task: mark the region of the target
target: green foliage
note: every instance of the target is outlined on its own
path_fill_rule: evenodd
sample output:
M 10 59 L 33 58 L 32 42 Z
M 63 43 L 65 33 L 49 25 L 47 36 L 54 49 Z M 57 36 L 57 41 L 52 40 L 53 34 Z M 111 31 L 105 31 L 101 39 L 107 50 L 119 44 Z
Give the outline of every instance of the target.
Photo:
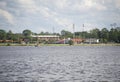
M 103 38 L 99 40 L 101 41 L 99 42 L 103 43 L 107 43 L 108 41 L 108 40 Z
M 9 44 L 8 42 L 6 46 L 11 46 L 10 42 Z
M 97 28 L 90 30 L 90 34 L 92 38 L 100 38 L 100 30 Z
M 118 28 L 112 28 L 110 31 L 106 28 L 102 28 L 104 29 L 100 30 L 97 28 L 90 30 L 90 32 L 84 32 L 86 31 L 82 32 L 75 32 L 75 36 L 81 38 L 95 38 L 100 39 L 100 42 L 103 43 L 111 42 L 120 43 L 120 27 L 116 27 Z
M 73 38 L 73 34 L 72 33 L 68 31 L 62 30 L 61 32 L 62 38 Z
M 95 34 L 91 32 L 93 31 L 90 32 L 84 31 L 82 32 L 75 32 L 75 37 L 80 38 L 94 38 L 96 37 L 92 34 Z
M 25 43 L 28 44 L 30 42 L 31 38 L 31 34 L 32 34 L 31 30 L 24 30 L 23 33 Z
M 12 40 L 14 36 L 13 35 L 12 31 L 10 29 L 7 33 L 7 35 L 6 39 L 8 40 Z
M 71 40 L 69 40 L 68 43 L 69 45 L 73 45 L 73 41 Z
M 112 28 L 109 33 L 110 37 L 109 35 L 109 40 L 112 42 L 120 43 L 120 28 L 116 27 L 118 28 Z
M 25 30 L 24 29 L 23 34 L 25 37 L 30 37 L 30 36 L 32 32 L 29 30 Z
M 104 28 L 100 30 L 97 28 L 93 29 L 88 32 L 87 31 L 79 32 L 75 32 L 75 38 L 85 38 L 83 39 L 89 38 L 93 38 L 100 39 L 100 42 L 103 43 L 112 42 L 116 43 L 120 43 L 120 27 L 115 27 L 117 28 L 112 28 L 109 30 L 106 28 Z M 14 40 L 12 41 L 20 43 L 22 39 L 23 40 L 27 42 L 25 43 L 33 42 L 31 43 L 35 43 L 37 40 L 37 38 L 31 38 L 31 36 L 32 32 L 29 30 L 25 30 L 21 33 L 12 33 L 12 32 L 10 29 L 7 33 L 5 30 L 1 29 L 0 30 L 0 40 L 3 40 L 0 42 L 5 42 L 5 40 Z M 72 33 L 68 31 L 62 30 L 61 32 L 61 36 L 59 33 L 57 33 L 41 32 L 40 35 L 53 35 L 51 34 L 59 35 L 63 38 L 73 38 L 73 33 Z M 50 41 L 40 41 L 40 43 L 44 43 L 48 44 L 53 43 L 55 42 L 52 40 L 48 40 Z M 74 43 L 70 42 L 70 46 L 71 45 Z M 39 34 L 35 33 L 33 34 L 37 35 Z
M 0 30 L 0 40 L 5 40 L 6 38 L 6 31 L 1 29 Z
M 105 28 L 104 27 L 101 31 L 101 38 L 106 39 L 104 38 L 108 39 L 109 37 L 109 31 Z

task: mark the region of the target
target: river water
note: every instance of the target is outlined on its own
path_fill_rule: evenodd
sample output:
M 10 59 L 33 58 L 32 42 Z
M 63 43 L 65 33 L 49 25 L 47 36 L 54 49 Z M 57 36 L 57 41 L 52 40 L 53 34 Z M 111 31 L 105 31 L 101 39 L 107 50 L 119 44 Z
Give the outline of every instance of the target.
M 120 82 L 120 46 L 62 46 L 58 47 L 52 46 L 44 46 L 40 47 L 26 46 L 11 46 L 7 47 L 0 47 L 0 82 L 8 81 L 9 82 L 55 82 Z

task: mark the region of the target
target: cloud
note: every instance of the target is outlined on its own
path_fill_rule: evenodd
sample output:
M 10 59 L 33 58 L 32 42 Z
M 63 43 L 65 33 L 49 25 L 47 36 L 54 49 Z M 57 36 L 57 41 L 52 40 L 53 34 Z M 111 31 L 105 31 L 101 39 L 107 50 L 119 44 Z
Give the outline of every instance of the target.
M 2 19 L 4 17 L 6 20 L 3 19 L 3 21 L 8 22 L 12 24 L 15 22 L 16 25 L 21 25 L 21 28 L 19 29 L 24 29 L 24 25 L 25 25 L 29 26 L 25 28 L 32 29 L 39 29 L 37 30 L 35 30 L 36 32 L 43 29 L 43 31 L 48 30 L 46 31 L 51 31 L 51 27 L 54 26 L 57 28 L 55 29 L 59 29 L 59 31 L 63 29 L 71 31 L 73 30 L 72 25 L 74 22 L 76 25 L 76 30 L 78 30 L 82 29 L 82 24 L 85 23 L 86 27 L 84 28 L 87 30 L 91 29 L 94 27 L 101 27 L 100 24 L 104 24 L 102 23 L 109 25 L 109 23 L 115 22 L 114 21 L 119 23 L 120 19 L 119 20 L 120 14 L 119 16 L 120 10 L 120 0 L 1 0 L 0 3 L 0 18 L 2 15 Z M 2 23 L 1 26 L 3 25 Z M 80 25 L 81 27 L 79 27 Z
M 84 31 L 89 31 L 95 28 L 98 28 L 98 25 L 93 23 L 84 23 Z
M 106 10 L 106 6 L 105 6 L 101 4 L 96 0 L 85 0 L 81 1 L 81 3 L 79 2 L 76 3 L 73 8 L 77 9 L 81 11 L 88 11 L 88 12 L 93 9 L 98 11 L 105 10 Z
M 116 7 L 119 9 L 120 9 L 120 0 L 115 0 Z
M 103 24 L 99 25 L 99 24 L 88 22 L 86 22 L 80 25 L 78 26 L 79 25 L 75 25 L 75 30 L 76 32 L 81 31 L 88 31 L 89 32 L 91 30 L 96 28 L 101 29 L 101 27 L 105 27 L 105 25 Z M 83 24 L 84 24 L 84 28 L 83 25 Z
M 34 0 L 18 0 L 18 2 L 21 6 L 22 9 L 24 9 L 27 12 L 27 15 L 29 13 L 29 14 L 35 14 L 36 15 L 36 14 L 39 14 L 45 17 L 45 18 L 51 17 L 52 15 L 55 15 L 55 12 L 52 12 L 47 6 L 42 6 L 42 3 L 39 3 L 39 2 L 37 3 L 37 1 Z M 43 1 L 43 3 L 46 1 Z M 39 3 L 39 4 L 38 4 Z
M 13 18 L 12 14 L 9 13 L 9 12 L 2 9 L 0 9 L 0 15 L 4 17 L 10 24 L 14 24 L 14 16 Z
M 52 20 L 56 21 L 54 22 L 58 24 L 56 25 L 59 25 L 60 28 L 63 29 L 70 31 L 74 30 L 73 29 L 72 24 L 73 26 L 73 21 L 70 19 L 65 18 L 61 17 L 54 17 L 54 19 Z
M 54 2 L 53 0 L 54 5 L 59 9 L 63 9 L 67 7 L 68 7 L 70 1 L 68 0 L 61 0 L 63 1 L 59 0 L 55 0 Z
M 37 27 L 34 29 L 30 29 L 31 31 L 37 33 L 44 32 L 48 32 L 50 30 L 48 30 L 43 27 Z
M 49 18 L 51 18 L 57 15 L 56 12 L 54 12 L 48 8 L 46 7 L 41 7 L 41 10 L 39 10 L 39 13 L 44 17 L 48 19 Z
M 38 8 L 35 3 L 34 0 L 16 0 L 19 2 L 17 3 L 21 5 L 21 9 L 24 9 L 26 11 L 24 12 L 32 13 L 36 13 L 38 10 Z
M 0 7 L 4 7 L 8 4 L 6 2 L 2 1 L 0 1 Z

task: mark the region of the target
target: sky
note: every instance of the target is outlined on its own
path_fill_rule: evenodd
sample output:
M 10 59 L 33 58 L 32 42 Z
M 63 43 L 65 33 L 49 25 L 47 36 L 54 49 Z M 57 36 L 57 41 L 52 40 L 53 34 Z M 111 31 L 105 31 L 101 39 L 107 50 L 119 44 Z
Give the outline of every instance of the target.
M 59 32 L 59 34 L 61 30 L 66 30 L 72 32 L 73 32 L 73 24 L 75 25 L 74 30 L 77 31 L 88 31 L 95 28 L 100 28 L 98 29 L 106 28 L 110 29 L 111 28 L 110 24 L 116 23 L 116 26 L 120 26 L 120 0 L 0 0 L 0 29 L 3 29 L 7 31 L 12 30 L 12 32 L 17 33 L 19 33 L 26 29 L 28 29 L 32 31 L 33 32 L 39 33 L 43 31 L 44 32 Z M 83 29 L 83 25 L 84 23 L 84 27 Z

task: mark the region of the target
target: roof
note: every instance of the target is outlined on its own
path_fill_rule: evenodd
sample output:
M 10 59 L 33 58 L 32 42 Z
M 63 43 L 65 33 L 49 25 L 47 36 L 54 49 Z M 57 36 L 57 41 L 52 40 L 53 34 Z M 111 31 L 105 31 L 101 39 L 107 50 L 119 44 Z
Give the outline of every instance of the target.
M 54 35 L 30 35 L 33 37 L 37 37 L 41 38 L 39 37 L 43 38 L 44 36 L 44 38 L 51 37 L 55 37 L 56 38 L 60 36 Z
M 83 39 L 79 38 L 75 38 L 71 40 L 75 41 L 83 41 Z

